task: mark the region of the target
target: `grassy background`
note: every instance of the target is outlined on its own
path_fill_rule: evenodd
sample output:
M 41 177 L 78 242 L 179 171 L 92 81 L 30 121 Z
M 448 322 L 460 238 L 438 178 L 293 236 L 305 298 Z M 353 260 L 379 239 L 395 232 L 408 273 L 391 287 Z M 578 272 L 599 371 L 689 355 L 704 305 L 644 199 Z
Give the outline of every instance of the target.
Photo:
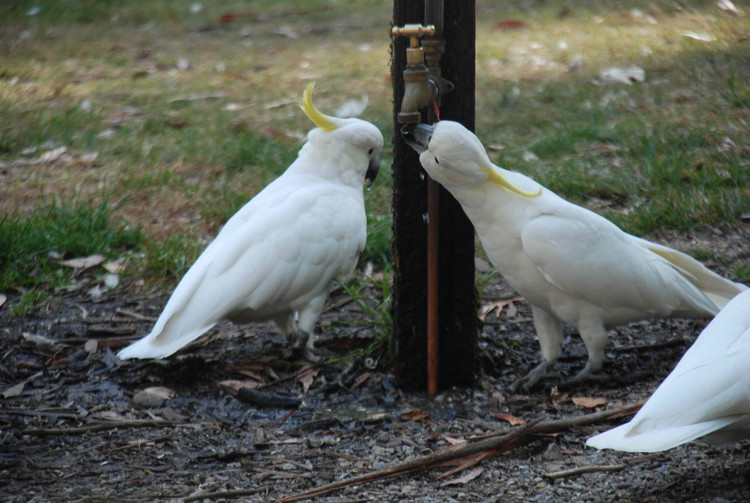
M 199 12 L 191 12 L 194 1 L 170 0 L 140 1 L 58 0 L 27 2 L 13 0 L 0 4 L 0 246 L 0 290 L 65 285 L 68 272 L 58 269 L 54 258 L 97 252 L 128 257 L 129 271 L 158 284 L 179 277 L 226 219 L 293 161 L 310 125 L 296 105 L 307 82 L 316 81 L 316 105 L 330 114 L 343 102 L 367 93 L 370 105 L 362 117 L 378 125 L 387 139 L 392 135 L 389 45 L 390 1 L 340 0 L 204 2 Z M 714 1 L 671 2 L 515 2 L 505 5 L 479 0 L 477 36 L 477 130 L 494 161 L 505 167 L 525 172 L 568 199 L 595 209 L 632 233 L 644 234 L 668 227 L 684 232 L 735 220 L 750 209 L 750 31 L 747 19 L 718 10 Z M 370 240 L 364 260 L 387 263 L 390 237 L 390 147 L 386 145 L 379 180 L 367 194 Z M 601 68 L 639 66 L 645 70 L 646 81 L 631 85 L 595 82 Z M 57 161 L 27 164 L 59 146 L 67 150 Z M 694 40 L 686 32 L 712 37 L 711 41 Z M 520 29 L 506 29 L 508 19 Z

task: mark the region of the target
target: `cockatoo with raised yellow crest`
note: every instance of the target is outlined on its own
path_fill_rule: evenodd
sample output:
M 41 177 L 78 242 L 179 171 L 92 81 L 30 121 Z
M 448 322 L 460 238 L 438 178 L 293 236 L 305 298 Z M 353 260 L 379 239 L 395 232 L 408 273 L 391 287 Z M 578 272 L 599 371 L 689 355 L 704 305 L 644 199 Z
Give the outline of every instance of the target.
M 630 422 L 590 438 L 585 444 L 600 449 L 612 449 L 631 452 L 654 452 L 666 450 L 702 437 L 714 443 L 725 443 L 750 437 L 750 321 L 750 291 L 745 291 L 729 302 L 704 330 L 671 372 L 655 391 Z
M 151 333 L 118 353 L 119 358 L 162 358 L 170 355 L 208 331 L 218 322 L 225 319 L 240 323 L 272 319 L 286 337 L 295 353 L 315 360 L 313 329 L 322 311 L 332 283 L 349 275 L 355 267 L 366 242 L 366 217 L 363 192 L 364 182 L 375 178 L 384 141 L 381 132 L 372 124 L 356 118 L 337 118 L 321 114 L 312 103 L 313 83 L 304 92 L 301 108 L 317 127 L 311 130 L 297 158 L 281 176 L 266 187 L 230 218 L 216 237 L 182 278 L 155 324 Z
M 736 295 L 747 288 L 717 275 L 689 256 L 665 246 L 628 234 L 600 215 L 565 200 L 525 175 L 500 168 L 492 163 L 478 138 L 461 124 L 442 120 L 434 127 L 422 124 L 404 127 L 404 138 L 420 155 L 420 162 L 428 174 L 455 197 L 475 227 L 484 249 L 495 267 L 511 285 L 530 303 L 542 355 L 542 362 L 514 384 L 528 390 L 553 368 L 561 352 L 563 321 L 576 326 L 587 348 L 589 362 L 573 381 L 594 378 L 603 365 L 608 327 L 652 317 L 709 317 L 714 315 Z

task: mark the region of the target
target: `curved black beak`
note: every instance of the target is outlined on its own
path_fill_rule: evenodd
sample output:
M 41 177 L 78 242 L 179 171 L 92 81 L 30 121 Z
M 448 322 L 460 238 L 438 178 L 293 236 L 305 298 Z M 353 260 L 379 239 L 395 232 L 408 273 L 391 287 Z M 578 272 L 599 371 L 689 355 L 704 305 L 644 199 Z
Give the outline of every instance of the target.
M 429 143 L 434 132 L 434 127 L 423 123 L 416 124 L 408 124 L 402 127 L 401 132 L 405 142 L 414 150 L 419 154 L 427 150 Z
M 372 185 L 374 181 L 377 176 L 379 169 L 379 163 L 380 165 L 379 157 L 374 157 L 376 158 L 371 159 L 369 163 L 367 171 L 365 177 L 366 182 L 367 180 L 367 188 L 369 189 Z

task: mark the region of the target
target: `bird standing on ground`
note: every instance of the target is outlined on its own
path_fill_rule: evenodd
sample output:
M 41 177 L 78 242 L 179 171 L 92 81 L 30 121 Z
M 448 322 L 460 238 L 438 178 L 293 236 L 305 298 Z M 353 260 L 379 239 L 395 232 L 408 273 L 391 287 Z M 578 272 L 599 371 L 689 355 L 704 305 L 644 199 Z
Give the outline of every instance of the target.
M 553 368 L 561 352 L 563 321 L 577 326 L 588 352 L 588 363 L 573 381 L 592 379 L 603 366 L 608 327 L 652 317 L 711 317 L 746 287 L 720 277 L 689 256 L 667 247 L 628 234 L 600 215 L 569 202 L 522 174 L 493 165 L 479 139 L 462 125 L 452 121 L 440 121 L 434 128 L 426 125 L 408 126 L 404 129 L 405 140 L 420 153 L 420 162 L 430 176 L 452 193 L 474 225 L 484 248 L 492 263 L 508 282 L 530 303 L 543 361 L 513 386 L 529 389 Z
M 750 341 L 750 291 L 746 291 L 734 298 L 703 331 L 675 367 L 630 422 L 590 438 L 585 444 L 600 449 L 613 449 L 631 452 L 654 452 L 666 450 L 707 435 L 707 439 L 715 443 L 724 443 L 750 437 Z
M 118 353 L 119 358 L 161 358 L 169 356 L 226 318 L 237 323 L 272 319 L 287 339 L 296 355 L 301 353 L 308 359 L 315 359 L 313 329 L 322 311 L 332 282 L 348 276 L 353 270 L 366 243 L 366 218 L 363 193 L 364 179 L 373 181 L 377 173 L 384 138 L 376 126 L 356 118 L 343 119 L 324 115 L 313 106 L 311 95 L 314 86 L 310 83 L 304 94 L 301 108 L 317 127 L 311 131 L 297 158 L 281 176 L 266 187 L 232 216 L 217 236 L 182 278 L 155 324 L 151 333 Z

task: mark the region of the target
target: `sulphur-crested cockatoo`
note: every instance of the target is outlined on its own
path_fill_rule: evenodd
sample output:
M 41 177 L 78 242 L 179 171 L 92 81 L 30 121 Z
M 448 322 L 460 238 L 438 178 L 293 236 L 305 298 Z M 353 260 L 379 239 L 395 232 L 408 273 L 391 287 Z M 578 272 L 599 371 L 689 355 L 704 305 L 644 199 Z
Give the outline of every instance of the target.
M 155 324 L 150 334 L 119 352 L 119 358 L 161 358 L 169 356 L 225 319 L 240 323 L 272 319 L 287 338 L 294 352 L 313 360 L 313 328 L 322 311 L 332 282 L 351 274 L 366 243 L 366 218 L 363 194 L 364 179 L 372 181 L 376 175 L 384 138 L 376 126 L 356 118 L 342 119 L 321 114 L 312 104 L 312 83 L 305 91 L 301 108 L 317 127 L 311 130 L 297 158 L 281 176 L 266 187 L 232 216 L 217 236 L 182 278 Z
M 720 277 L 689 256 L 664 246 L 628 234 L 603 217 L 565 200 L 526 176 L 493 165 L 477 137 L 459 123 L 441 120 L 435 127 L 421 125 L 404 127 L 405 139 L 420 153 L 420 162 L 429 175 L 451 192 L 471 220 L 492 263 L 508 282 L 530 303 L 543 361 L 514 385 L 528 389 L 552 369 L 561 352 L 563 321 L 577 326 L 588 352 L 588 364 L 573 380 L 589 379 L 603 366 L 608 327 L 651 317 L 711 317 L 745 287 Z
M 747 438 L 750 434 L 750 318 L 750 290 L 733 298 L 703 331 L 675 367 L 630 422 L 590 438 L 585 444 L 600 449 L 613 449 L 632 452 L 653 452 L 666 450 L 707 435 L 706 439 L 715 443 L 722 443 Z

